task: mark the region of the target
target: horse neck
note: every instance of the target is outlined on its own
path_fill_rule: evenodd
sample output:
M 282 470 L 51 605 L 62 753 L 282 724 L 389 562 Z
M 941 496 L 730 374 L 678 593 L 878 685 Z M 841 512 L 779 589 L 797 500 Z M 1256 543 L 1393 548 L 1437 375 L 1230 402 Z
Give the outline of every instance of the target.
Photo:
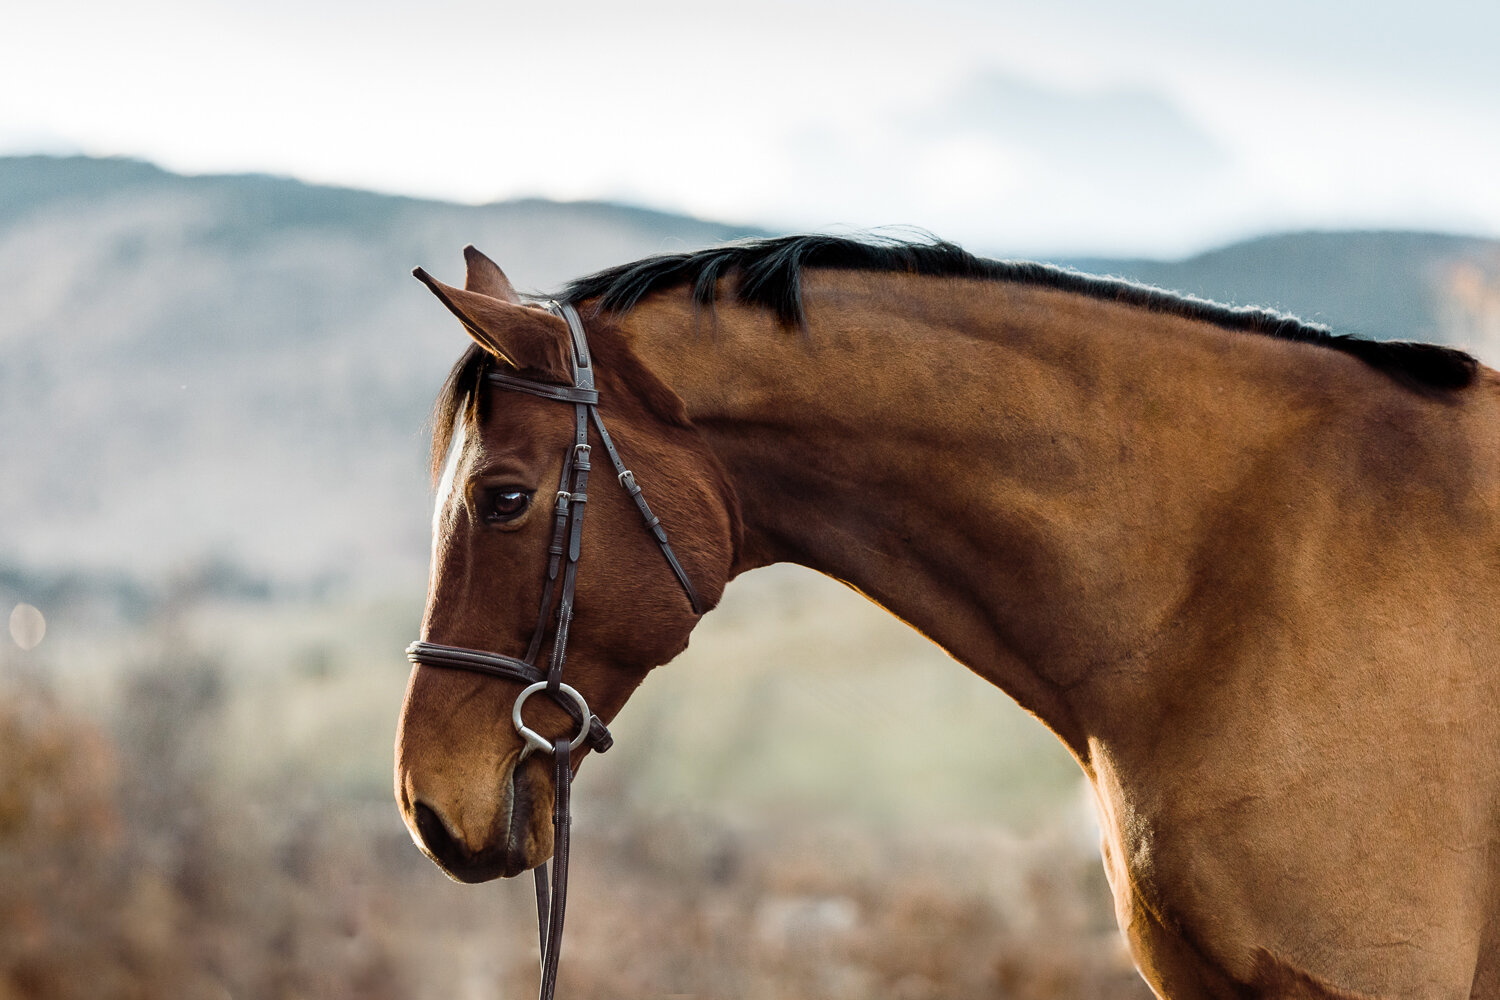
M 1201 525 L 1235 498 L 1280 440 L 1316 419 L 1321 403 L 1308 397 L 1306 365 L 1325 362 L 1332 370 L 1317 384 L 1360 377 L 1359 364 L 1330 351 L 1211 328 L 1207 324 L 1040 287 L 841 272 L 811 272 L 806 276 L 807 332 L 786 332 L 767 312 L 721 303 L 711 332 L 686 302 L 665 298 L 644 305 L 626 321 L 642 359 L 678 392 L 728 473 L 743 508 L 745 534 L 739 570 L 780 561 L 799 563 L 844 581 L 920 630 L 1048 723 L 1081 758 L 1093 723 L 1080 696 L 1095 680 L 1159 649 L 1195 588 L 1203 563 Z

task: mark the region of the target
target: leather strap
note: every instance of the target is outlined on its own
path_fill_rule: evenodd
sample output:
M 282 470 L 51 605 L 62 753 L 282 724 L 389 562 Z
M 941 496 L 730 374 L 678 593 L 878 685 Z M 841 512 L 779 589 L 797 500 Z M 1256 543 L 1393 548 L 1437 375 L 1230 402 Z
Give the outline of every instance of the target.
M 576 309 L 571 303 L 561 303 L 553 300 L 546 303 L 548 310 L 563 318 L 569 329 L 573 347 L 573 359 L 576 366 L 585 369 L 592 369 L 592 360 L 585 329 L 582 324 L 581 318 Z M 592 388 L 592 374 L 589 378 L 589 387 Z
M 486 372 L 486 377 L 491 383 L 506 389 L 531 394 L 542 398 L 588 406 L 598 406 L 598 395 L 595 390 L 551 384 L 522 378 L 495 371 Z
M 547 877 L 543 872 L 544 866 L 537 867 L 538 918 L 541 954 L 541 975 L 538 1000 L 553 1000 L 559 961 L 564 921 L 569 867 L 571 814 L 570 808 L 572 771 L 568 739 L 562 736 L 554 743 L 554 848 L 551 866 L 551 891 L 545 907 L 541 904 L 549 895 L 546 890 Z
M 465 670 L 527 685 L 547 680 L 546 674 L 531 664 L 515 658 L 466 648 L 417 641 L 410 644 L 406 650 L 407 657 L 414 664 Z M 598 753 L 606 752 L 613 746 L 613 736 L 603 722 L 595 715 L 591 715 L 588 721 L 587 745 Z M 576 726 L 584 723 L 579 710 L 570 698 L 560 697 L 552 700 L 568 714 Z
M 572 474 L 572 461 L 574 453 L 571 449 L 565 457 L 559 481 L 554 513 L 554 527 L 552 539 L 548 549 L 548 560 L 544 591 L 538 614 L 538 620 L 525 657 L 526 663 L 535 664 L 546 632 L 547 623 L 550 616 L 562 557 L 565 551 L 566 534 L 569 518 L 569 501 L 572 494 L 567 490 Z
M 636 504 L 646 526 L 652 533 L 669 565 L 686 593 L 695 614 L 703 614 L 704 610 L 699 597 L 689 578 L 672 551 L 665 530 L 660 521 L 652 512 L 632 472 L 626 468 L 596 409 L 593 409 L 592 416 L 602 442 L 616 472 L 617 480 Z
M 535 381 L 495 371 L 488 372 L 486 376 L 491 383 L 501 388 L 522 392 L 550 400 L 576 404 L 580 421 L 586 417 L 592 420 L 622 487 L 626 489 L 684 591 L 695 614 L 703 614 L 705 609 L 690 579 L 671 548 L 665 528 L 651 510 L 633 474 L 625 465 L 600 416 L 586 334 L 576 309 L 570 304 L 551 302 L 547 307 L 567 322 L 573 345 L 573 352 L 570 362 L 575 385 L 570 387 Z M 569 547 L 569 556 L 576 562 L 581 527 L 577 526 L 579 519 L 575 519 L 573 539 Z M 580 490 L 573 490 L 570 498 L 578 503 L 586 502 L 586 494 Z M 587 444 L 586 430 L 576 432 L 576 444 Z M 545 616 L 552 595 L 550 590 L 542 607 Z M 558 516 L 560 524 L 565 515 L 561 503 Z M 526 659 L 533 661 L 537 650 L 533 648 Z M 565 465 L 563 481 L 567 481 L 569 468 Z M 533 647 L 537 645 L 539 632 L 533 637 Z

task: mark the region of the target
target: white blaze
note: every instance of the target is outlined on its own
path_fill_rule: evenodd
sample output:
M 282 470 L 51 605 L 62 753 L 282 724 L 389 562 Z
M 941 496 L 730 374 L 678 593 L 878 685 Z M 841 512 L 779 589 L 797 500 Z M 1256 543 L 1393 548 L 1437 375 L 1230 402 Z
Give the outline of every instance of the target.
M 432 528 L 433 559 L 436 560 L 439 529 L 445 511 L 453 498 L 457 488 L 456 481 L 458 468 L 465 441 L 465 423 L 461 413 L 457 419 L 454 433 L 442 476 L 438 485 Z

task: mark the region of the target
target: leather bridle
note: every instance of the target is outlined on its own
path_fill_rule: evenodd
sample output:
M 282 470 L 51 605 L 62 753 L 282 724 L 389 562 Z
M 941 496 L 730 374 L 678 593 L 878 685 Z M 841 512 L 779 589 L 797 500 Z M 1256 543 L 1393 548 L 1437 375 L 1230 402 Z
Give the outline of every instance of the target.
M 603 722 L 591 713 L 581 693 L 561 680 L 571 624 L 590 466 L 589 426 L 591 421 L 614 468 L 617 481 L 628 492 L 686 594 L 695 614 L 705 611 L 696 590 L 672 550 L 660 520 L 654 516 L 632 472 L 625 467 L 599 413 L 591 358 L 582 321 L 572 304 L 550 302 L 547 309 L 564 320 L 570 330 L 572 387 L 540 382 L 495 371 L 485 373 L 490 385 L 574 405 L 575 439 L 565 456 L 556 499 L 553 530 L 538 621 L 524 658 L 422 641 L 411 642 L 405 653 L 414 664 L 472 671 L 525 684 L 513 705 L 512 722 L 525 742 L 515 768 L 534 750 L 552 754 L 554 765 L 554 845 L 550 894 L 545 864 L 535 869 L 541 963 L 540 1000 L 551 1000 L 554 994 L 565 909 L 569 856 L 571 752 L 582 745 L 604 753 L 614 742 Z M 550 741 L 525 725 L 521 713 L 527 698 L 542 690 L 570 715 L 578 729 L 575 736 L 559 735 Z M 537 666 L 561 572 L 561 590 L 547 671 Z

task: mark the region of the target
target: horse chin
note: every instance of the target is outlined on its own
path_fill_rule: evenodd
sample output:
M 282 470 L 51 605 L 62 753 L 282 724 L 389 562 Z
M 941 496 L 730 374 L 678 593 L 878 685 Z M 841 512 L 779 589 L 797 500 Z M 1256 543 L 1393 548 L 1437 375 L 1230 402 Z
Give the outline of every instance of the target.
M 541 757 L 533 757 L 513 768 L 511 774 L 511 806 L 508 828 L 503 846 L 504 863 L 498 873 L 499 877 L 510 878 L 543 864 L 551 857 L 553 845 L 551 776 Z
M 418 846 L 443 872 L 455 881 L 471 884 L 514 877 L 545 862 L 552 854 L 551 791 L 548 770 L 528 760 L 508 774 L 509 794 L 503 797 L 509 808 L 499 811 L 479 837 L 471 830 L 455 830 L 451 823 L 425 802 L 414 802 L 409 823 Z

